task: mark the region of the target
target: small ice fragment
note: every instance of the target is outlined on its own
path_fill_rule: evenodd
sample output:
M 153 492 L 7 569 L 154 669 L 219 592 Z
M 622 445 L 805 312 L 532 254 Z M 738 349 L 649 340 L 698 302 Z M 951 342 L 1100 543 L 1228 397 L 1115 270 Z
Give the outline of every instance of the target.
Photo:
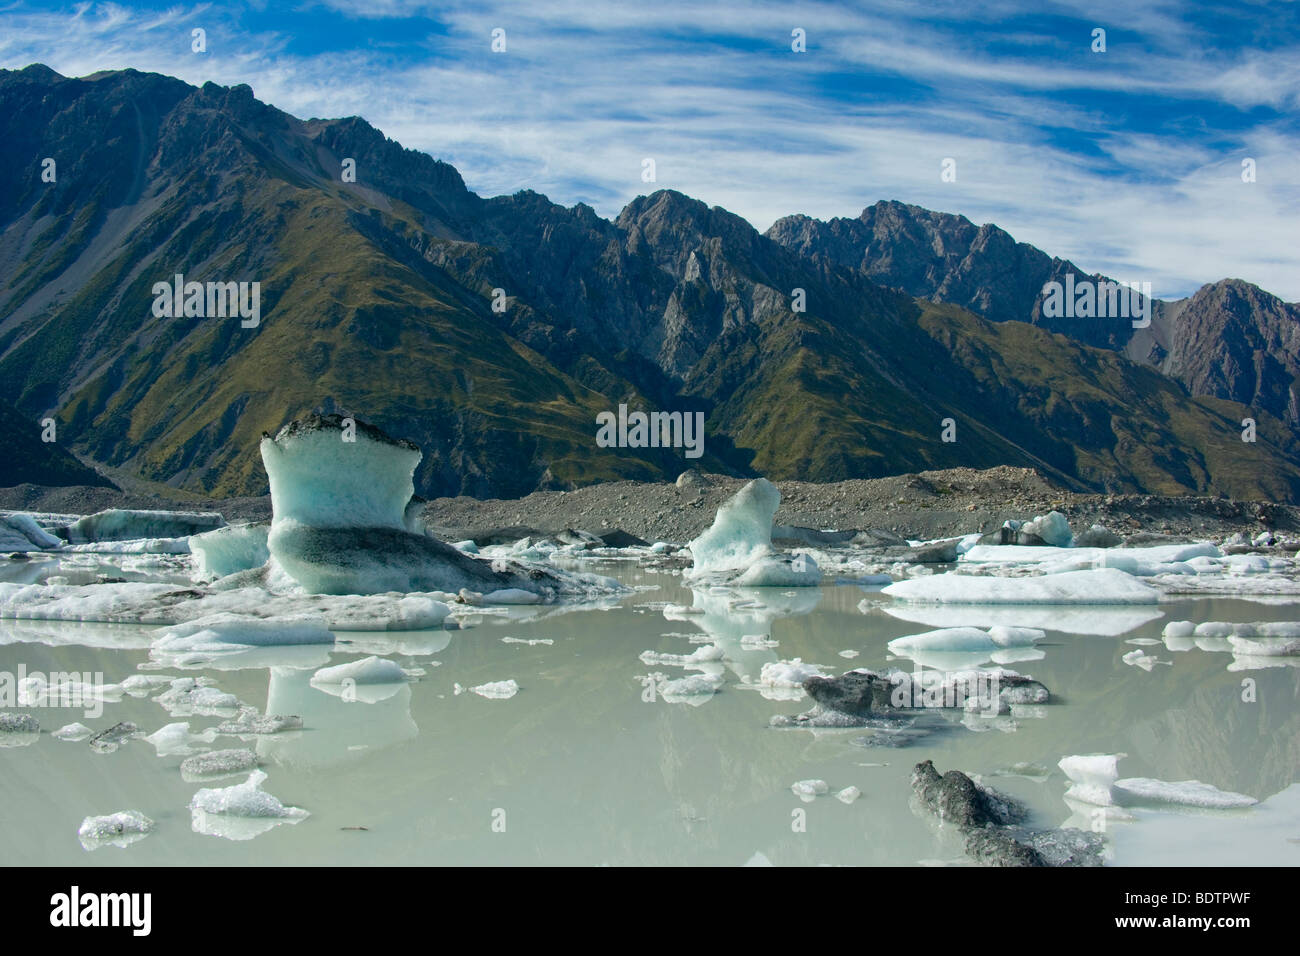
M 847 649 L 839 652 L 839 656 L 848 659 L 856 658 L 859 654 L 858 650 Z
M 181 763 L 180 768 L 183 778 L 187 779 L 229 775 L 246 772 L 255 768 L 258 762 L 257 755 L 250 749 L 226 749 L 208 752 L 189 757 Z
M 76 742 L 84 740 L 92 735 L 93 731 L 82 723 L 78 722 L 74 722 L 63 727 L 53 732 L 52 736 L 60 740 Z
M 811 802 L 816 796 L 826 794 L 829 788 L 827 782 L 818 778 L 798 781 L 791 785 L 792 792 L 805 802 Z
M 519 692 L 519 686 L 513 678 L 504 681 L 490 682 L 470 688 L 471 691 L 487 699 L 510 699 Z
M 254 707 L 244 707 L 234 719 L 223 722 L 217 726 L 216 731 L 221 734 L 242 735 L 269 735 L 285 731 L 302 729 L 303 723 L 302 718 L 296 715 L 260 715 Z
M 102 816 L 89 816 L 84 819 L 78 831 L 79 838 L 84 848 L 92 851 L 104 845 L 110 845 L 123 848 L 143 838 L 155 829 L 156 823 L 142 813 L 133 809 Z
M 299 820 L 309 815 L 308 811 L 298 808 L 285 806 L 277 798 L 261 789 L 261 785 L 267 778 L 267 773 L 255 769 L 244 783 L 224 788 L 205 788 L 196 792 L 189 805 L 192 811 L 199 813 L 256 818 L 278 818 L 293 821 Z
M 840 791 L 836 794 L 836 798 L 846 804 L 851 804 L 861 796 L 861 791 L 855 786 L 849 786 Z
M 312 684 L 340 684 L 350 680 L 355 684 L 381 684 L 406 682 L 408 676 L 396 662 L 374 656 L 370 656 L 359 660 L 318 670 L 311 679 Z
M 143 739 L 155 747 L 158 757 L 193 754 L 196 749 L 193 745 L 197 742 L 211 744 L 215 738 L 216 732 L 209 730 L 197 735 L 191 734 L 189 722 L 175 722 L 166 725 Z

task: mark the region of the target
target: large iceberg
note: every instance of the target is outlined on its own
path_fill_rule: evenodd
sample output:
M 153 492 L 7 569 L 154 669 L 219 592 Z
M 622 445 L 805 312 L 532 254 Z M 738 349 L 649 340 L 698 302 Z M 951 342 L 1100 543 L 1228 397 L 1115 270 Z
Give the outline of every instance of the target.
M 275 437 L 264 436 L 260 446 L 272 494 L 273 518 L 266 545 L 274 563 L 309 594 L 370 594 L 419 591 L 529 592 L 550 599 L 560 594 L 609 589 L 609 580 L 504 560 L 479 560 L 419 530 L 418 509 L 411 507 L 414 496 L 413 474 L 423 455 L 415 444 L 391 438 L 372 425 L 335 415 L 313 416 L 286 424 Z
M 70 524 L 57 529 L 58 536 L 73 544 L 85 544 L 146 539 L 182 538 L 212 530 L 226 525 L 223 515 L 213 512 L 183 512 L 111 509 L 96 514 L 82 517 Z
M 899 600 L 916 603 L 961 604 L 1083 605 L 1134 604 L 1156 604 L 1161 593 L 1127 573 L 1111 567 L 1030 577 L 997 577 L 962 575 L 951 572 L 897 582 L 882 589 L 882 593 Z
M 694 566 L 687 575 L 694 582 L 725 583 L 748 587 L 779 587 L 818 586 L 822 574 L 815 561 L 803 553 L 793 558 L 776 552 L 772 544 L 773 520 L 780 504 L 780 493 L 770 481 L 761 477 L 747 484 L 719 507 L 712 526 L 689 544 Z

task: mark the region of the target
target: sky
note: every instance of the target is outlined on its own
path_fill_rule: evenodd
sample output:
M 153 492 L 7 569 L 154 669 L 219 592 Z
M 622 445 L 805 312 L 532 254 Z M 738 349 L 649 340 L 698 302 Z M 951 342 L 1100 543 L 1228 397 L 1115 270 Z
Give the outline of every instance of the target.
M 1245 278 L 1290 301 L 1300 301 L 1300 1 L 1222 3 L 894 0 L 884 2 L 772 3 L 753 0 L 620 2 L 609 0 L 338 0 L 205 4 L 0 2 L 0 68 L 20 68 L 39 61 L 69 77 L 128 67 L 172 75 L 192 83 L 249 84 L 259 99 L 302 118 L 361 115 L 394 140 L 456 165 L 471 189 L 485 196 L 534 189 L 567 206 L 582 201 L 611 218 L 634 196 L 668 187 L 737 213 L 763 231 L 780 216 L 851 217 L 878 200 L 894 199 L 999 225 L 1018 239 L 1117 280 L 1151 283 L 1155 296 L 1175 299 L 1224 277 Z M 206 50 L 193 50 L 194 29 L 204 30 Z M 642 179 L 645 159 L 654 159 L 654 183 Z M 1254 182 L 1242 181 L 1245 160 L 1254 160 Z M 493 31 L 503 31 L 505 50 L 493 51 Z

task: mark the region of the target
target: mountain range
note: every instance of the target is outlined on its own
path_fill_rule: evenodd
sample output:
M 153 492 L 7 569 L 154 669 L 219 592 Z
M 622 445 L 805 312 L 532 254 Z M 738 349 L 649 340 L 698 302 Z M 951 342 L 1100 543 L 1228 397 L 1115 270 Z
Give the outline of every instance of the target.
M 823 482 L 954 466 L 1026 465 L 1073 490 L 1216 494 L 1294 502 L 1300 498 L 1300 452 L 1296 400 L 1300 310 L 1239 279 L 1207 285 L 1189 299 L 1154 303 L 1148 329 L 1117 320 L 1045 318 L 1043 284 L 1083 272 L 990 226 L 896 202 L 879 202 L 854 219 L 785 218 L 762 235 L 741 217 L 667 189 L 634 199 L 610 222 L 583 204 L 565 208 L 532 191 L 485 199 L 470 191 L 454 167 L 395 143 L 362 119 L 298 119 L 257 100 L 248 86 L 194 85 L 128 69 L 68 79 L 39 64 L 0 78 L 0 398 L 37 432 L 40 418 L 56 418 L 60 444 L 84 461 L 216 497 L 264 493 L 258 437 L 310 412 L 353 414 L 425 449 L 416 480 L 419 494 L 508 497 L 605 480 L 669 478 L 685 468 Z M 598 447 L 596 415 L 618 408 L 705 413 L 704 457 L 687 461 L 680 449 Z M 260 319 L 156 315 L 156 284 L 184 281 L 259 283 Z M 33 453 L 5 473 L 59 484 Z M 1242 441 L 1246 418 L 1255 420 L 1253 441 Z

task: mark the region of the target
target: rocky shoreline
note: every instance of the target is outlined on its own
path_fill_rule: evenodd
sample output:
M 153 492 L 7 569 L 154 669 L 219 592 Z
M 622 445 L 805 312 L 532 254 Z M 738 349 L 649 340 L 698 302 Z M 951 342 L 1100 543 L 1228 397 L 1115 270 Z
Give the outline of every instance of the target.
M 1300 507 L 1217 497 L 1079 494 L 1058 488 L 1033 470 L 1005 466 L 986 470 L 950 469 L 875 479 L 857 479 L 831 483 L 777 482 L 782 497 L 776 524 L 799 528 L 847 532 L 879 530 L 910 539 L 930 539 L 998 529 L 1007 519 L 1027 519 L 1056 510 L 1065 515 L 1077 533 L 1097 523 L 1132 541 L 1146 535 L 1221 539 L 1240 532 L 1250 539 L 1265 531 L 1300 531 Z M 445 540 L 503 540 L 575 529 L 606 537 L 619 532 L 644 540 L 683 543 L 709 527 L 719 505 L 743 486 L 745 479 L 686 472 L 674 483 L 615 482 L 589 486 L 573 491 L 539 491 L 519 499 L 440 498 L 425 503 L 422 517 L 431 532 Z M 22 485 L 0 490 L 0 509 L 86 514 L 110 508 L 219 511 L 230 521 L 270 519 L 270 497 L 224 499 L 135 493 L 85 486 L 56 488 Z

